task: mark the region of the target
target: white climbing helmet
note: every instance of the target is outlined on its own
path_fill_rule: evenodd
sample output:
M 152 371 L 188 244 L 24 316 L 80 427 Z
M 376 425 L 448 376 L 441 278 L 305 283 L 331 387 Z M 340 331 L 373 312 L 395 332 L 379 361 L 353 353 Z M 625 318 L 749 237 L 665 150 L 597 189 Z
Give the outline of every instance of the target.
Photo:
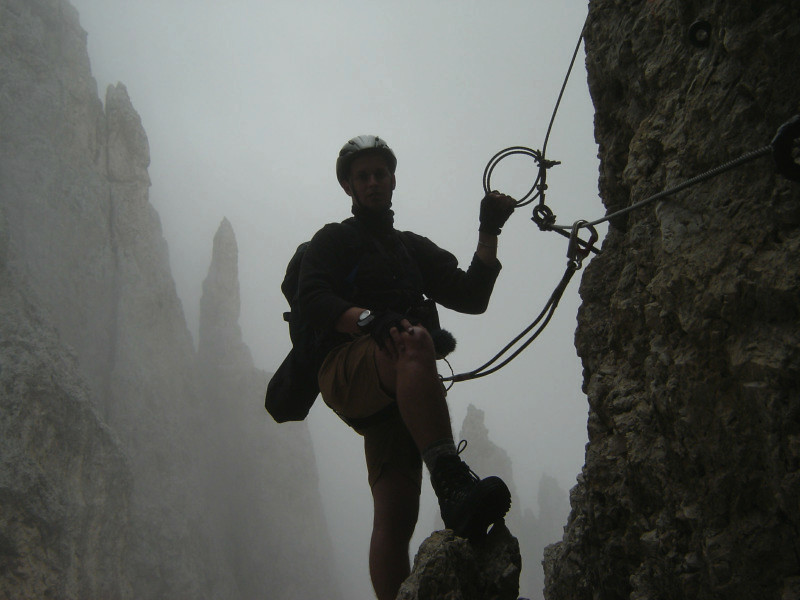
M 336 163 L 336 170 L 337 180 L 341 183 L 347 180 L 352 162 L 360 155 L 365 152 L 376 151 L 384 155 L 387 161 L 390 173 L 394 174 L 396 169 L 397 161 L 396 157 L 391 149 L 385 141 L 378 136 L 368 135 L 361 135 L 351 139 L 341 148 Z

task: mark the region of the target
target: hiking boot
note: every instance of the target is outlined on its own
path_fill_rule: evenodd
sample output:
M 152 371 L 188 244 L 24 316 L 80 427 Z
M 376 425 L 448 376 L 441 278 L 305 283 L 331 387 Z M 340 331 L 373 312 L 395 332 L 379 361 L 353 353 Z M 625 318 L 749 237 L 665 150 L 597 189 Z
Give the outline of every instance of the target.
M 432 485 L 439 501 L 441 515 L 446 528 L 452 529 L 457 536 L 465 537 L 472 541 L 482 538 L 486 533 L 489 526 L 501 520 L 510 509 L 511 497 L 508 487 L 499 477 L 493 476 L 481 479 L 456 455 L 438 457 L 431 476 Z

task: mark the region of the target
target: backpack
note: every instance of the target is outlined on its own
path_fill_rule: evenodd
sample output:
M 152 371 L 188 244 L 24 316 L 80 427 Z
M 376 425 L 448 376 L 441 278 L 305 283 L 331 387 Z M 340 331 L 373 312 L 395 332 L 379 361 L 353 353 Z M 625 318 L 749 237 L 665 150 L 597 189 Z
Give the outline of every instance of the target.
M 265 407 L 276 422 L 301 421 L 305 419 L 319 394 L 317 375 L 319 366 L 316 359 L 317 341 L 316 333 L 303 318 L 298 306 L 299 276 L 303 257 L 310 242 L 306 241 L 300 244 L 287 265 L 285 276 L 281 286 L 281 290 L 291 309 L 283 314 L 283 319 L 288 323 L 292 348 L 271 378 L 268 384 L 265 399 Z M 348 281 L 355 276 L 357 268 L 348 277 Z
M 290 311 L 282 313 L 284 320 L 288 322 L 291 341 L 293 346 L 268 383 L 265 399 L 265 407 L 276 422 L 301 421 L 306 418 L 319 393 L 317 378 L 317 370 L 313 355 L 315 336 L 313 329 L 302 319 L 297 305 L 299 276 L 302 260 L 309 243 L 305 242 L 299 245 L 287 266 L 285 277 L 281 285 L 281 290 L 290 306 Z

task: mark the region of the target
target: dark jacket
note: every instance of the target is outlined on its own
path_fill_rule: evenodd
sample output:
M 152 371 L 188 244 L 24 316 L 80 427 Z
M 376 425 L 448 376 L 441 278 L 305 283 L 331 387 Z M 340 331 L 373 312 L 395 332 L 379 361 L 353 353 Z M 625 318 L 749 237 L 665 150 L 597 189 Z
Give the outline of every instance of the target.
M 501 268 L 500 263 L 488 266 L 475 256 L 466 272 L 459 268 L 457 259 L 449 252 L 440 248 L 427 238 L 408 231 L 401 232 L 393 229 L 377 235 L 374 229 L 366 227 L 359 219 L 352 217 L 340 223 L 327 224 L 313 236 L 304 256 L 299 277 L 299 308 L 303 316 L 320 335 L 319 355 L 323 357 L 335 346 L 352 337 L 335 331 L 335 323 L 348 308 L 358 306 L 377 311 L 390 309 L 401 314 L 413 313 L 428 298 L 447 308 L 463 313 L 478 314 L 486 310 L 495 281 Z

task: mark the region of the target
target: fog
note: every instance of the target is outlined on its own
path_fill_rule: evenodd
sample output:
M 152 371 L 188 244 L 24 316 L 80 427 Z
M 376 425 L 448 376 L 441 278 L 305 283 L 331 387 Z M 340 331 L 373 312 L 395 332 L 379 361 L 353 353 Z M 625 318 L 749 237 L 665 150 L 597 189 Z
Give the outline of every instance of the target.
M 107 85 L 123 81 L 151 142 L 151 201 L 160 214 L 178 292 L 191 330 L 196 339 L 201 285 L 209 266 L 213 235 L 224 216 L 233 224 L 239 247 L 243 335 L 259 368 L 274 371 L 289 348 L 288 330 L 280 315 L 287 308 L 279 286 L 293 249 L 325 223 L 349 217 L 349 202 L 334 178 L 334 161 L 340 147 L 350 137 L 367 132 L 384 137 L 397 153 L 396 227 L 422 233 L 456 254 L 466 267 L 475 248 L 484 165 L 497 151 L 515 144 L 539 149 L 588 7 L 582 2 L 509 1 L 307 2 L 236 0 L 222 4 L 205 0 L 71 0 L 80 13 L 101 98 Z M 488 378 L 454 385 L 448 396 L 456 435 L 470 403 L 485 411 L 490 437 L 512 457 L 518 505 L 537 511 L 536 491 L 543 474 L 554 476 L 564 490 L 572 487 L 583 463 L 587 408 L 581 389 L 581 366 L 573 346 L 580 273 L 574 278 L 546 332 L 514 362 Z M 499 256 L 504 266 L 487 314 L 475 317 L 443 311 L 442 322 L 459 340 L 451 361 L 456 372 L 470 370 L 489 358 L 539 314 L 566 266 L 567 241 L 556 234 L 539 232 L 527 206 L 515 212 L 500 238 Z M 372 514 L 360 440 L 319 402 L 309 419 L 319 464 L 321 487 L 345 596 L 370 597 L 366 556 Z M 563 162 L 549 171 L 547 202 L 563 224 L 604 214 L 597 193 L 597 149 L 593 139 L 592 113 L 581 49 L 547 147 L 548 158 Z M 491 185 L 517 198 L 531 187 L 536 171 L 530 158 L 512 157 L 497 166 Z M 420 522 L 414 546 L 431 531 L 428 522 Z

